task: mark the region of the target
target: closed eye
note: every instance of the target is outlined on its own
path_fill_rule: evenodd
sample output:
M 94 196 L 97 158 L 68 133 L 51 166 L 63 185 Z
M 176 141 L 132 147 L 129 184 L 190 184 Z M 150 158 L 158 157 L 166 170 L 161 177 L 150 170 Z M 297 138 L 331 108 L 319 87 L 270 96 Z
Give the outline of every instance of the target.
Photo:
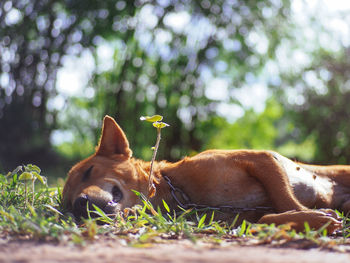
M 82 182 L 84 182 L 88 181 L 91 175 L 91 172 L 93 168 L 93 166 L 89 167 L 84 173 L 82 178 Z

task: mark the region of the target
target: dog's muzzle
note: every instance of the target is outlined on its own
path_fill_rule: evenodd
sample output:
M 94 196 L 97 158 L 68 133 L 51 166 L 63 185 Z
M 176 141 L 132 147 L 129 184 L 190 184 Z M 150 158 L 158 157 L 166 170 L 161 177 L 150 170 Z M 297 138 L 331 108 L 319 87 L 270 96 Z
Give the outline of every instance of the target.
M 117 213 L 120 208 L 120 202 L 123 198 L 123 194 L 117 186 L 113 186 L 111 196 L 113 198 L 107 198 L 91 196 L 85 194 L 81 194 L 73 203 L 73 214 L 76 219 L 79 220 L 82 218 L 90 218 L 88 217 L 95 218 L 100 216 L 95 212 L 94 205 L 101 209 L 107 216 L 113 217 Z

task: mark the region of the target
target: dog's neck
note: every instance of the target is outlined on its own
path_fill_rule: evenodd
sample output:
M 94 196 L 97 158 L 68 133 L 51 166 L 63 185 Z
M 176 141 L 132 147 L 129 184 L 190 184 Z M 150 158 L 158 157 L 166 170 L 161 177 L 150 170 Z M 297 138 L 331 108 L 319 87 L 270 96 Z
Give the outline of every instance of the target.
M 177 204 L 171 195 L 170 188 L 167 182 L 164 178 L 164 176 L 169 176 L 170 180 L 175 178 L 177 174 L 173 172 L 173 169 L 176 165 L 176 163 L 172 163 L 165 161 L 154 161 L 152 170 L 153 178 L 153 182 L 156 187 L 156 191 L 155 196 L 150 199 L 151 203 L 156 207 L 158 206 L 162 208 L 163 206 L 162 199 L 166 202 L 171 209 L 177 209 Z M 148 182 L 150 174 L 151 162 L 146 162 L 138 159 L 134 159 L 134 161 L 141 169 L 137 172 L 143 174 L 143 176 L 140 176 L 142 179 L 139 184 L 139 188 L 142 193 L 146 196 L 148 196 Z

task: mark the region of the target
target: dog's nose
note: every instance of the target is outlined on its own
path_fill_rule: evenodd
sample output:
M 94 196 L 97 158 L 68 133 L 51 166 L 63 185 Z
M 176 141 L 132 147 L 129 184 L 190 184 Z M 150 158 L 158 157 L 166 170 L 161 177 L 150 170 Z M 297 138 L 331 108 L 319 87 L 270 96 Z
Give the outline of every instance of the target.
M 111 216 L 115 215 L 116 211 L 119 207 L 119 204 L 113 201 L 106 200 L 102 199 L 97 199 L 87 195 L 81 195 L 74 201 L 73 206 L 73 214 L 77 220 L 79 220 L 83 217 L 84 218 L 88 218 L 90 214 L 90 218 L 95 218 L 99 216 L 99 215 L 94 212 L 95 208 L 93 207 L 95 206 L 99 207 L 106 215 Z
M 88 216 L 87 210 L 89 204 L 88 203 L 89 201 L 87 196 L 85 195 L 81 196 L 80 196 L 74 201 L 73 208 L 73 213 L 76 218 L 79 219 L 82 217 L 87 218 Z

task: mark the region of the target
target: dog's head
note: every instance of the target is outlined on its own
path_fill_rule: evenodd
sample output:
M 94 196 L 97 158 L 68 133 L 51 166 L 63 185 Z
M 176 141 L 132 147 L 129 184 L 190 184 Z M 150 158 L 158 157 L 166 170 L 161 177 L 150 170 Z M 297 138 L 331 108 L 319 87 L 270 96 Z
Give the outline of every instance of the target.
M 138 197 L 131 191 L 134 190 L 144 193 L 147 179 L 147 175 L 135 162 L 133 158 L 131 158 L 132 152 L 129 147 L 128 141 L 124 133 L 112 117 L 106 116 L 103 123 L 101 139 L 95 153 L 91 156 L 75 165 L 69 172 L 67 180 L 63 190 L 63 202 L 66 208 L 74 214 L 76 218 L 88 217 L 87 208 L 93 209 L 93 204 L 99 207 L 107 214 L 115 214 L 118 210 L 135 205 L 139 202 Z

